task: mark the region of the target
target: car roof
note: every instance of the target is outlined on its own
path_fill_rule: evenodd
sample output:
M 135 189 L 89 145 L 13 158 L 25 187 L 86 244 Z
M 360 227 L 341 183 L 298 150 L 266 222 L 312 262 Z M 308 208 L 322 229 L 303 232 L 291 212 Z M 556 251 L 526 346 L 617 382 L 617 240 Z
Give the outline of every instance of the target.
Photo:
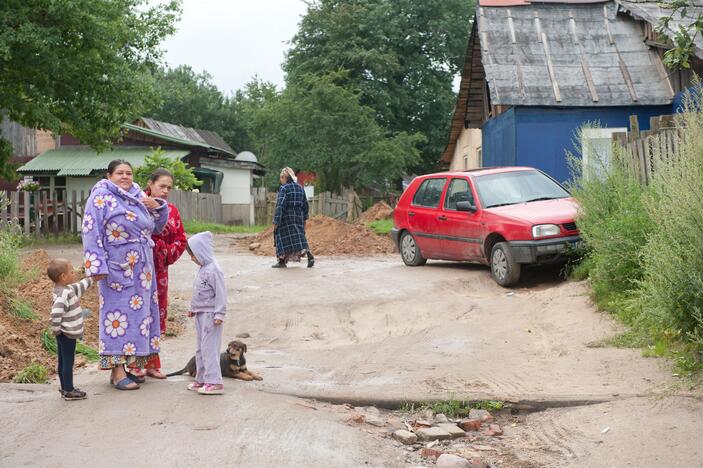
M 442 176 L 455 176 L 464 175 L 479 176 L 510 172 L 525 171 L 533 171 L 537 169 L 531 167 L 515 166 L 506 166 L 504 167 L 490 167 L 466 170 L 464 171 L 449 171 L 427 174 L 417 177 L 420 178 L 424 178 Z

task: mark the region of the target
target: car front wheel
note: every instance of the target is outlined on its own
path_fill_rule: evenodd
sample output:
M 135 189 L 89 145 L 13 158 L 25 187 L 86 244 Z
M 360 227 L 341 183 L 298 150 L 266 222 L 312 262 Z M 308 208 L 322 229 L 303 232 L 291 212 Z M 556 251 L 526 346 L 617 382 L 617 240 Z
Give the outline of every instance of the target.
M 504 287 L 508 287 L 512 286 L 518 282 L 521 274 L 521 265 L 515 261 L 508 243 L 504 242 L 500 242 L 495 244 L 492 250 L 490 266 L 492 276 L 497 283 Z
M 422 256 L 413 236 L 409 232 L 404 232 L 401 237 L 400 242 L 400 250 L 401 256 L 405 264 L 409 266 L 422 266 L 428 261 Z

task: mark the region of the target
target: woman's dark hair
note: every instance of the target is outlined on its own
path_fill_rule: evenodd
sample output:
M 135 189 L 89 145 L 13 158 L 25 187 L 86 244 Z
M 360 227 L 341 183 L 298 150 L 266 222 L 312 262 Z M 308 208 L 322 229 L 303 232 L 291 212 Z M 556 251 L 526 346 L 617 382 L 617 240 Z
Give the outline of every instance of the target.
M 130 169 L 132 169 L 132 165 L 128 161 L 121 159 L 117 159 L 110 162 L 107 169 L 107 173 L 111 176 L 120 165 L 126 165 L 130 167 Z
M 164 168 L 156 168 L 151 174 L 148 180 L 153 183 L 157 181 L 162 177 L 169 177 L 173 180 L 174 180 L 174 176 L 171 172 Z

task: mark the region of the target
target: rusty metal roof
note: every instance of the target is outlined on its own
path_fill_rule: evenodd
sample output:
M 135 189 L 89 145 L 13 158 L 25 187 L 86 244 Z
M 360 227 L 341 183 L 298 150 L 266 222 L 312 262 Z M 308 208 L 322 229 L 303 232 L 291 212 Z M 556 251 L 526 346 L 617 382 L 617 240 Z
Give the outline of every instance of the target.
M 176 124 L 159 121 L 149 118 L 141 118 L 134 125 L 145 128 L 176 139 L 194 142 L 212 147 L 220 150 L 233 156 L 236 156 L 236 152 L 215 132 L 191 128 Z

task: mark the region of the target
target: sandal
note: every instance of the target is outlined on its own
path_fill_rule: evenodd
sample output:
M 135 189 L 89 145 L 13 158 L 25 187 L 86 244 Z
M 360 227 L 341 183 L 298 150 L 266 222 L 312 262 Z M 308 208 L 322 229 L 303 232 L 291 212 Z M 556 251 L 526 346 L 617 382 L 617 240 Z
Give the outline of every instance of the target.
M 137 384 L 141 384 L 145 383 L 146 379 L 144 377 L 138 376 L 129 372 L 126 372 L 127 378 L 128 379 L 133 382 Z
M 119 390 L 125 390 L 127 391 L 132 390 L 136 390 L 140 388 L 140 386 L 130 379 L 130 378 L 126 377 L 116 383 L 111 382 L 114 387 Z M 132 385 L 136 385 L 132 387 L 129 386 Z
M 166 375 L 162 373 L 160 369 L 149 369 L 145 372 L 147 376 L 152 378 L 162 380 L 162 379 L 166 379 L 168 377 Z
M 196 382 L 192 382 L 187 386 L 187 390 L 191 391 L 195 391 L 198 392 L 200 388 L 202 388 L 205 384 L 200 383 Z
M 76 388 L 73 389 L 75 390 L 68 391 L 64 391 L 62 395 L 63 399 L 68 401 L 75 400 L 81 400 L 86 398 L 87 397 L 86 393 Z

